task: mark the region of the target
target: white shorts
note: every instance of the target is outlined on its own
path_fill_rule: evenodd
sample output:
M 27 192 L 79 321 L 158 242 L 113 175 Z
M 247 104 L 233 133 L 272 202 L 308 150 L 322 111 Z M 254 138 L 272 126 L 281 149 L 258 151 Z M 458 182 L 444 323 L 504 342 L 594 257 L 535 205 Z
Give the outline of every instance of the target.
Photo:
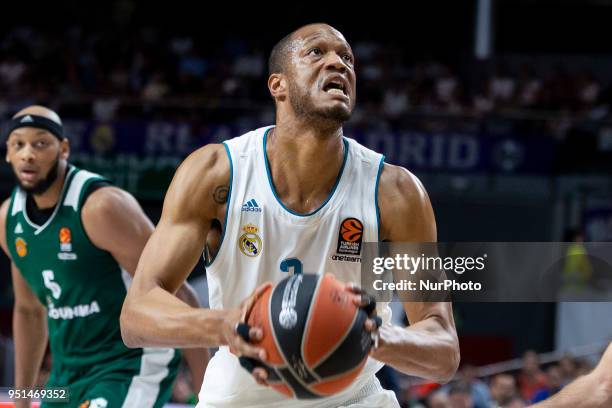
M 394 392 L 383 388 L 380 384 L 379 380 L 374 376 L 373 380 L 364 386 L 355 397 L 343 402 L 336 407 L 349 408 L 370 408 L 374 407 L 387 408 L 399 408 L 400 406 L 398 401 Z
M 225 404 L 219 405 L 208 403 L 201 401 L 196 408 L 217 408 L 221 407 L 225 408 L 233 406 L 243 408 L 280 408 L 284 407 L 295 408 L 363 408 L 401 408 L 394 392 L 383 388 L 377 378 L 374 375 L 354 396 L 342 401 L 331 401 L 323 403 L 321 400 L 302 400 L 288 399 L 271 404 L 262 405 L 256 401 L 247 402 L 243 399 L 235 404 Z

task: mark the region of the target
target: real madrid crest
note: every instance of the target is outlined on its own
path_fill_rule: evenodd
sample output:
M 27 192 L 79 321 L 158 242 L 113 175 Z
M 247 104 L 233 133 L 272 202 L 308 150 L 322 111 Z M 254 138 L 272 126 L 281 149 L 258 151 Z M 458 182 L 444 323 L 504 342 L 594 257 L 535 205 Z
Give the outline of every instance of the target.
M 239 237 L 238 244 L 239 248 L 243 254 L 250 257 L 254 257 L 258 256 L 261 252 L 263 247 L 262 241 L 258 234 L 258 227 L 252 224 L 247 224 L 241 229 L 245 232 Z

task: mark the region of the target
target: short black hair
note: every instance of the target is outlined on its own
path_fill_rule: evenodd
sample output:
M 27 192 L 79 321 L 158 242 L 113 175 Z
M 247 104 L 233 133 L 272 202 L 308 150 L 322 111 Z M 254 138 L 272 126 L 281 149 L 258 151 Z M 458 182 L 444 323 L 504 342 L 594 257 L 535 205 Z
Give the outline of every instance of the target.
M 269 57 L 268 64 L 268 70 L 270 75 L 276 73 L 284 73 L 286 68 L 286 61 L 288 60 L 290 52 L 290 46 L 292 42 L 292 38 L 295 31 L 294 31 L 284 37 L 273 47 Z
M 276 73 L 285 73 L 287 62 L 290 58 L 291 48 L 294 40 L 293 36 L 300 30 L 305 27 L 313 25 L 330 25 L 326 23 L 318 22 L 303 25 L 282 38 L 272 49 L 268 61 L 268 67 L 269 75 Z

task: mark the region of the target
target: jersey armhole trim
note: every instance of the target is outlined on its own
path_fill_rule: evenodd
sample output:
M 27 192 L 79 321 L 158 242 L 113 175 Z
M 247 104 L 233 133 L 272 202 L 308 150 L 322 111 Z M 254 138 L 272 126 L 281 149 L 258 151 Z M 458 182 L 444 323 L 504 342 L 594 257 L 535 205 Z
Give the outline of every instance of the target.
M 19 188 L 15 187 L 11 192 L 9 204 L 7 210 L 5 221 L 5 227 L 3 232 L 5 235 L 5 244 L 7 248 L 8 252 L 8 256 L 11 262 L 14 263 L 13 258 L 14 257 L 13 250 L 14 246 L 9 244 L 9 232 L 12 226 L 12 218 L 18 215 L 11 215 L 16 195 Z M 11 224 L 8 224 L 10 220 Z
M 380 242 L 380 232 L 381 228 L 380 215 L 380 211 L 378 197 L 380 178 L 384 165 L 385 157 L 383 154 L 380 161 L 376 179 L 375 186 L 375 206 L 376 210 L 377 230 L 377 242 Z
M 113 256 L 109 251 L 101 248 L 96 245 L 91 239 L 85 228 L 82 214 L 82 210 L 87 200 L 92 192 L 89 191 L 91 185 L 97 182 L 111 182 L 105 178 L 100 176 L 96 176 L 89 179 L 85 181 L 79 194 L 77 204 L 78 222 L 80 230 L 91 246 L 99 250 L 107 253 L 112 256 Z M 120 269 L 124 268 L 117 262 Z M 113 186 L 115 185 L 110 184 L 109 187 Z
M 92 193 L 96 191 L 96 190 L 91 191 L 93 185 L 97 183 L 105 182 L 109 184 L 99 188 L 110 187 L 117 187 L 111 183 L 109 179 L 98 175 L 92 177 L 85 181 L 79 193 L 77 204 L 77 210 L 82 209 L 86 202 L 89 198 Z
M 209 268 L 214 262 L 222 251 L 225 236 L 227 228 L 229 212 L 231 204 L 232 191 L 233 183 L 233 164 L 231 154 L 228 146 L 224 141 L 223 144 L 229 161 L 230 167 L 230 176 L 228 194 L 227 196 L 225 216 L 223 223 L 221 237 L 218 250 L 214 257 L 208 263 L 204 257 L 204 263 L 206 268 Z

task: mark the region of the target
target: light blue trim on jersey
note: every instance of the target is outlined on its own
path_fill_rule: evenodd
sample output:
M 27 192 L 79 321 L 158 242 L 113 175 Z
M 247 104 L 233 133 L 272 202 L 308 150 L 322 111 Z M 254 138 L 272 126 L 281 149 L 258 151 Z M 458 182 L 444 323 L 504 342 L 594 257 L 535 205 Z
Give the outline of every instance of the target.
M 312 216 L 322 209 L 330 200 L 333 196 L 341 179 L 347 161 L 349 146 L 348 140 L 343 137 L 344 149 L 344 153 L 343 162 L 341 168 L 331 192 L 324 202 L 315 210 L 306 214 L 301 214 L 294 211 L 285 206 L 278 196 L 273 183 L 268 159 L 266 149 L 266 145 L 268 133 L 272 128 L 266 130 L 263 139 L 263 152 L 267 176 L 272 192 L 277 201 L 286 211 L 295 216 L 304 217 Z
M 377 176 L 375 183 L 375 206 L 376 210 L 377 230 L 377 242 L 380 242 L 380 228 L 381 230 L 380 221 L 380 211 L 378 201 L 378 194 L 380 178 L 384 164 L 385 157 L 383 154 L 380 160 Z
M 227 154 L 230 166 L 230 175 L 229 186 L 226 204 L 225 218 L 223 223 L 222 230 L 219 247 L 215 255 L 209 263 L 204 258 L 205 267 L 210 267 L 216 259 L 222 248 L 224 238 L 226 231 L 231 201 L 231 196 L 233 181 L 233 164 L 230 152 L 228 145 L 224 141 L 223 145 Z

